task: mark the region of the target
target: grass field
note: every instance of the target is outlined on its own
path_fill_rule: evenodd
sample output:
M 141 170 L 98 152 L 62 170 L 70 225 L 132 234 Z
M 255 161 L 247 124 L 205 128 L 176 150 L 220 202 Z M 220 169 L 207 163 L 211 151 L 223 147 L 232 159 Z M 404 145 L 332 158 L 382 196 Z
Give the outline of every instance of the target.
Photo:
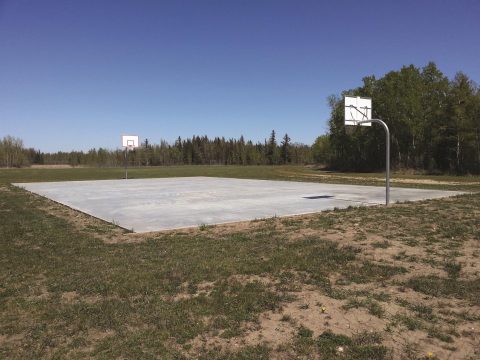
M 264 359 L 268 358 L 371 359 L 478 359 L 480 353 L 480 177 L 439 177 L 395 175 L 393 185 L 463 190 L 472 192 L 452 198 L 394 205 L 390 207 L 353 208 L 297 217 L 260 219 L 250 222 L 160 233 L 132 234 L 114 226 L 9 185 L 13 182 L 103 179 L 122 178 L 123 169 L 0 169 L 0 358 L 143 358 Z M 191 176 L 195 175 L 382 185 L 382 175 L 328 173 L 304 167 L 185 167 L 129 169 L 130 177 Z
M 384 174 L 378 173 L 343 173 L 322 171 L 314 168 L 299 166 L 206 166 L 196 165 L 194 166 L 181 166 L 129 168 L 128 173 L 129 178 L 148 178 L 194 176 L 209 176 L 277 180 L 285 180 L 319 182 L 368 185 L 384 185 Z M 0 183 L 43 181 L 103 180 L 108 179 L 120 179 L 124 177 L 124 168 L 62 168 L 56 169 L 26 168 L 24 169 L 0 169 Z M 436 188 L 450 190 L 457 190 L 480 191 L 480 176 L 431 176 L 396 173 L 392 177 L 392 186 L 428 188 Z

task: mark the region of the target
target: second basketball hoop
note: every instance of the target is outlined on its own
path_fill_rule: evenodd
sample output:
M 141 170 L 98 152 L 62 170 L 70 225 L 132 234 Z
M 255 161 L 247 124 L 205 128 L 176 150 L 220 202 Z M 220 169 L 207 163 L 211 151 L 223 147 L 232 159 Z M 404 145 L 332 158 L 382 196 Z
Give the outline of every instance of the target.
M 122 145 L 125 149 L 125 179 L 128 179 L 128 168 L 127 170 L 128 164 L 128 150 L 132 150 L 139 147 L 139 137 L 136 135 L 122 135 Z

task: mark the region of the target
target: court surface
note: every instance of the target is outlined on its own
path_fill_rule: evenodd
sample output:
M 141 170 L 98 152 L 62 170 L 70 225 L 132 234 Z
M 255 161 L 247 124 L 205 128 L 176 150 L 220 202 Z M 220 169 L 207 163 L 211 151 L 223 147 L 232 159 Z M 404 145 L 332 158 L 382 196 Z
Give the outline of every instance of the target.
M 14 184 L 32 192 L 46 197 L 75 209 L 136 232 L 145 232 L 198 226 L 202 224 L 215 224 L 251 220 L 276 216 L 283 216 L 316 212 L 324 210 L 353 206 L 385 204 L 385 187 L 296 182 L 206 177 L 182 177 L 176 178 L 83 181 L 33 183 Z M 452 196 L 461 192 L 399 188 L 391 188 L 391 202 L 402 201 L 411 201 Z

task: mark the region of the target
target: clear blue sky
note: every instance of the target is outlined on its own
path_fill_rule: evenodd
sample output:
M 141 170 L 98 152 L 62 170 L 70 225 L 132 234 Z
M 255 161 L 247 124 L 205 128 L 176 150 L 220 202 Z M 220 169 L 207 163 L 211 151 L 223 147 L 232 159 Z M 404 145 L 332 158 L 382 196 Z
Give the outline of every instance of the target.
M 44 0 L 40 1 L 0 0 L 0 137 L 9 134 L 23 139 L 26 146 L 48 151 L 87 150 L 94 147 L 118 148 L 122 133 L 132 133 L 157 144 L 161 138 L 171 142 L 179 136 L 199 135 L 237 137 L 243 134 L 247 139 L 262 141 L 274 128 L 280 136 L 287 132 L 294 141 L 309 143 L 326 131 L 329 114 L 326 97 L 360 85 L 362 77 L 373 74 L 379 77 L 404 65 L 424 66 L 431 60 L 450 78 L 460 69 L 476 82 L 480 81 L 480 0 L 355 1 L 257 0 L 126 1 L 118 0 Z

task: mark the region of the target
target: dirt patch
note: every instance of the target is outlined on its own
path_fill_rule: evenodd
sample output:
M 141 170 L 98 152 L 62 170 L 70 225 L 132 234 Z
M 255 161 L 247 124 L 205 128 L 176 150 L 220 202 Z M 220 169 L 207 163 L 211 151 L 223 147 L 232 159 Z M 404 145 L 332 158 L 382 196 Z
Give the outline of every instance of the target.
M 228 278 L 229 283 L 230 282 L 234 281 L 239 283 L 244 284 L 252 282 L 257 282 L 267 286 L 271 286 L 275 283 L 275 279 L 271 278 L 273 277 L 266 276 L 252 275 L 239 274 L 237 275 L 233 275 Z
M 345 310 L 341 308 L 345 304 L 345 300 L 337 300 L 321 294 L 317 291 L 312 291 L 306 290 L 297 295 L 297 300 L 287 304 L 283 308 L 283 315 L 291 318 L 293 322 L 312 330 L 314 336 L 320 335 L 324 332 L 329 330 L 335 333 L 351 336 L 354 333 L 362 331 L 371 331 L 385 327 L 386 321 L 368 313 L 365 309 L 359 309 Z
M 8 335 L 0 334 L 0 346 L 11 345 L 13 345 L 19 343 L 24 339 L 24 335 L 22 334 L 16 334 Z
M 71 292 L 66 292 L 62 293 L 61 297 L 62 301 L 69 303 L 74 302 L 72 301 L 78 297 L 78 295 L 76 291 L 69 291 Z
M 92 341 L 100 341 L 108 337 L 114 336 L 115 334 L 116 333 L 112 330 L 104 330 L 106 331 L 92 329 L 88 331 L 88 333 L 87 338 Z
M 83 303 L 92 304 L 96 303 L 105 299 L 98 295 L 81 295 L 79 294 L 75 291 L 72 291 L 68 292 L 63 292 L 61 295 L 61 301 L 68 304 L 83 302 Z
M 353 308 L 346 310 L 345 305 L 349 303 L 348 299 L 338 300 L 327 296 L 316 290 L 311 289 L 293 293 L 297 297 L 294 301 L 285 303 L 279 311 L 270 311 L 260 314 L 256 323 L 243 323 L 242 328 L 243 332 L 241 336 L 225 339 L 222 335 L 202 334 L 190 342 L 191 349 L 188 353 L 192 356 L 204 349 L 214 349 L 219 352 L 231 351 L 246 346 L 266 345 L 273 349 L 277 349 L 290 343 L 294 342 L 300 329 L 305 328 L 313 332 L 312 336 L 316 337 L 327 331 L 351 337 L 361 333 L 380 333 L 383 339 L 383 344 L 393 350 L 393 359 L 404 359 L 405 347 L 414 347 L 419 355 L 425 355 L 429 352 L 433 352 L 438 358 L 460 358 L 473 354 L 479 343 L 479 322 L 471 322 L 456 328 L 456 332 L 461 332 L 462 336 L 451 336 L 452 341 L 446 342 L 441 340 L 432 335 L 432 331 L 443 331 L 446 335 L 450 328 L 444 324 L 437 324 L 422 323 L 425 328 L 420 329 L 410 329 L 403 324 L 397 325 L 392 321 L 398 316 L 408 319 L 415 316 L 412 310 L 399 305 L 394 301 L 381 303 L 385 310 L 385 315 L 381 317 L 373 315 L 365 308 Z M 419 294 L 411 291 L 401 291 L 391 290 L 392 299 L 397 299 L 396 295 L 400 295 L 416 306 L 434 305 L 436 300 L 423 298 L 419 302 Z M 461 303 L 453 300 L 452 304 L 441 303 L 442 308 L 450 307 L 461 308 Z M 284 358 L 285 354 L 279 351 L 272 358 Z M 378 291 L 371 287 L 355 288 L 359 290 Z

